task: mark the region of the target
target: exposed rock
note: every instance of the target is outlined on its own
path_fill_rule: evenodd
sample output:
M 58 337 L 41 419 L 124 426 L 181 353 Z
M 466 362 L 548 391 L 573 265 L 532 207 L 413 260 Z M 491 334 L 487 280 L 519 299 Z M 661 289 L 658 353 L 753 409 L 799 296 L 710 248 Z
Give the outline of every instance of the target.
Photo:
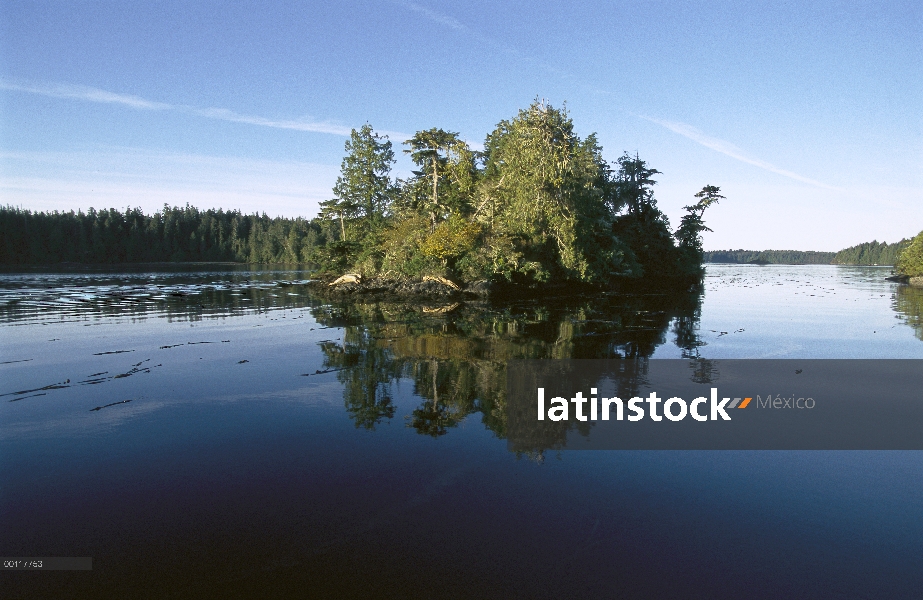
M 395 279 L 379 277 L 364 279 L 355 274 L 346 274 L 329 283 L 319 280 L 312 284 L 313 288 L 323 295 L 335 297 L 348 296 L 360 296 L 372 301 L 383 298 L 394 297 L 420 297 L 448 301 L 462 298 L 463 294 L 458 285 L 445 278 L 428 277 L 424 280 L 416 279 Z
M 910 277 L 908 283 L 913 286 L 923 287 L 923 276 L 918 276 L 916 277 Z
M 886 280 L 889 281 L 901 283 L 908 283 L 910 279 L 909 276 L 900 274 L 899 275 L 895 275 L 887 277 L 886 276 Z
M 361 278 L 362 278 L 360 274 L 345 274 L 327 285 L 332 286 L 350 283 L 357 284 L 361 283 Z

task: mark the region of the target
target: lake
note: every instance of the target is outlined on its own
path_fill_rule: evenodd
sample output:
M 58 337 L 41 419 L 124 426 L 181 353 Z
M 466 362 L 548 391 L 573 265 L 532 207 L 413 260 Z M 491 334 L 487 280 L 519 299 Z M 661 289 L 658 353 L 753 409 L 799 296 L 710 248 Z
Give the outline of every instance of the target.
M 506 361 L 519 358 L 923 358 L 923 290 L 886 282 L 887 269 L 877 267 L 708 265 L 702 294 L 602 294 L 593 298 L 462 304 L 324 302 L 307 292 L 308 272 L 197 264 L 179 269 L 0 273 L 0 556 L 92 556 L 93 571 L 3 572 L 3 598 L 326 597 L 923 598 L 923 453 L 911 451 L 552 451 L 512 452 L 506 447 L 504 404 Z

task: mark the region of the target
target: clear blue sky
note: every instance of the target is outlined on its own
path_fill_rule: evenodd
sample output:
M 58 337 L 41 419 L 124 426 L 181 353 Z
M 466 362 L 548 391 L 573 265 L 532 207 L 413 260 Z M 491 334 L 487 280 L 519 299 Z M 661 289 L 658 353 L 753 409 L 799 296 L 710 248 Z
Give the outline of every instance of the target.
M 895 241 L 923 230 L 923 8 L 919 2 L 747 2 L 719 3 L 571 1 L 548 2 L 374 1 L 256 3 L 21 1 L 0 0 L 0 202 L 37 210 L 139 206 L 151 212 L 165 203 L 259 211 L 272 215 L 315 216 L 318 202 L 330 197 L 350 128 L 367 122 L 399 144 L 417 130 L 442 126 L 478 145 L 495 125 L 538 97 L 568 109 L 580 135 L 596 132 L 610 162 L 627 150 L 661 171 L 655 195 L 674 225 L 696 191 L 706 184 L 719 185 L 727 200 L 709 210 L 706 248 L 834 250 L 870 239 Z M 411 165 L 402 154 L 395 174 L 407 176 Z

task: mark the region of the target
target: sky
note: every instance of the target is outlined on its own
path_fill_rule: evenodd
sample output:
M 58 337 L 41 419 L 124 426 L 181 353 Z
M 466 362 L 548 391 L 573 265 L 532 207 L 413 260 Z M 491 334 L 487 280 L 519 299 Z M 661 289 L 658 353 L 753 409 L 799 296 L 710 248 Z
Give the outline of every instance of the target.
M 271 216 L 316 216 L 318 203 L 331 197 L 350 131 L 366 123 L 393 141 L 398 158 L 393 175 L 408 177 L 412 166 L 401 145 L 416 131 L 437 127 L 458 132 L 476 148 L 496 125 L 537 99 L 567 109 L 581 137 L 595 132 L 609 162 L 629 151 L 660 171 L 654 195 L 674 226 L 703 185 L 718 185 L 726 198 L 706 212 L 705 249 L 787 249 L 832 251 L 869 240 L 894 242 L 923 230 L 923 5 L 918 2 L 690 2 L 542 1 L 517 2 L 443 1 L 240 2 L 0 1 L 0 203 L 37 211 L 140 207 L 150 213 L 166 204 L 265 212 Z

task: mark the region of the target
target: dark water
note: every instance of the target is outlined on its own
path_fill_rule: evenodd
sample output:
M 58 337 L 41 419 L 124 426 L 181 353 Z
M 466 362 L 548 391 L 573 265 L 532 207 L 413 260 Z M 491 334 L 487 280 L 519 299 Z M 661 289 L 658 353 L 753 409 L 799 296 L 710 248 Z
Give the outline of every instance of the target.
M 497 305 L 326 304 L 306 293 L 304 272 L 227 270 L 0 275 L 0 543 L 4 556 L 93 556 L 93 572 L 1 573 L 0 598 L 336 597 L 923 598 L 923 456 L 918 452 L 509 452 L 505 439 L 505 363 L 512 358 L 923 358 L 923 293 L 883 281 L 886 271 L 877 268 L 709 266 L 704 296 L 631 295 Z

